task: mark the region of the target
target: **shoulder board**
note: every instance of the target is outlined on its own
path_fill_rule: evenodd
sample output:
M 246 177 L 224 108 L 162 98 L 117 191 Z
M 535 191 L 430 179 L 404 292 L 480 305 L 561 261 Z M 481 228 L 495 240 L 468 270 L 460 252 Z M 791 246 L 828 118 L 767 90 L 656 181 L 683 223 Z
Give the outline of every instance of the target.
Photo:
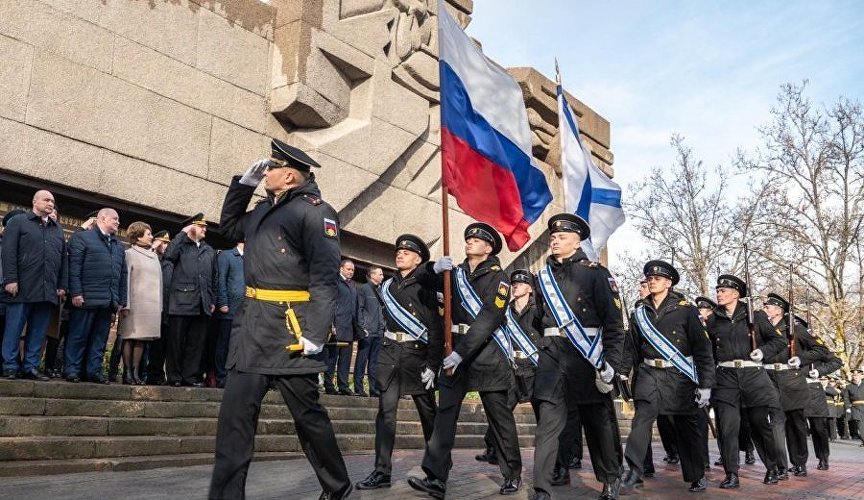
M 683 299 L 678 302 L 679 307 L 680 306 L 685 306 L 689 305 L 689 301 L 687 299 Z
M 498 265 L 492 265 L 491 267 L 490 265 L 490 270 L 495 271 L 497 271 L 496 272 L 501 270 L 501 267 Z
M 602 267 L 600 263 L 599 262 L 591 261 L 586 259 L 584 260 L 580 260 L 579 263 L 584 266 L 586 267 L 593 268 L 598 268 Z
M 306 194 L 302 196 L 302 198 L 309 203 L 314 206 L 317 206 L 323 203 L 323 200 L 319 197 L 313 195 L 307 194 Z

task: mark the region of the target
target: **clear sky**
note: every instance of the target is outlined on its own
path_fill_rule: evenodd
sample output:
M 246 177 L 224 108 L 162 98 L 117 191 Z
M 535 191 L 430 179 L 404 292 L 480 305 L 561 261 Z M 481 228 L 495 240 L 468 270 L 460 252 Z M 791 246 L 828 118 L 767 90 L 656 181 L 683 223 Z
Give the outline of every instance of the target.
M 757 126 L 766 122 L 781 84 L 809 79 L 808 94 L 815 102 L 831 103 L 841 95 L 864 101 L 864 1 L 680 1 L 474 0 L 473 21 L 465 31 L 482 42 L 485 53 L 504 67 L 533 66 L 554 80 L 554 57 L 558 57 L 566 89 L 611 122 L 616 178 L 627 193 L 627 184 L 642 178 L 651 167 L 671 165 L 675 158 L 668 139 L 674 132 L 683 135 L 691 149 L 709 165 L 728 165 L 737 148 L 754 149 L 758 144 Z M 625 226 L 610 239 L 611 263 L 614 272 L 616 250 L 634 230 Z

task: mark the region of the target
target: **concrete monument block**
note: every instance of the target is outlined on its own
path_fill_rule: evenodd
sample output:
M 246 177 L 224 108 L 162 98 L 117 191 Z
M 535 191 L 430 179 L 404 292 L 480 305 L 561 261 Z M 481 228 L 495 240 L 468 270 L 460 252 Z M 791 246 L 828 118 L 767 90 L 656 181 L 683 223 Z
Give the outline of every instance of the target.
M 147 1 L 87 0 L 93 4 L 97 4 L 92 11 L 96 17 L 88 20 L 120 35 L 191 65 L 195 64 L 198 39 L 198 23 L 199 13 L 206 12 L 210 17 L 214 14 L 202 10 L 198 5 L 185 0 L 157 1 Z
M 109 31 L 65 13 L 36 0 L 3 0 L 0 4 L 0 33 L 38 48 L 53 52 L 76 62 L 110 73 L 114 37 Z
M 21 154 L 24 148 L 25 134 L 26 126 L 19 122 L 0 117 L 0 137 L 4 138 L 0 142 L 0 165 L 9 170 L 14 171 L 22 171 L 24 164 L 24 159 Z
M 0 74 L 0 116 L 23 122 L 25 117 L 34 49 L 29 45 L 0 35 L 0 60 L 4 70 Z
M 259 134 L 217 118 L 213 118 L 210 146 L 209 165 L 207 179 L 228 186 L 233 175 L 241 175 L 253 162 L 270 155 L 270 138 L 265 135 Z
M 18 153 L 22 156 L 24 173 L 33 177 L 55 180 L 58 172 L 64 172 L 64 181 L 83 189 L 98 193 L 105 177 L 114 183 L 124 180 L 123 177 L 128 174 L 121 170 L 106 170 L 102 159 L 104 150 L 88 144 L 28 126 L 24 131 L 23 149 Z M 137 184 L 127 178 L 124 183 Z
M 37 52 L 34 61 L 27 123 L 124 154 L 204 178 L 206 174 L 210 135 L 210 116 L 109 75 L 96 71 L 44 52 Z
M 269 70 L 269 45 L 267 40 L 236 25 L 232 25 L 225 19 L 209 11 L 201 11 L 198 16 L 199 20 L 196 47 L 197 67 L 227 81 L 260 95 L 264 95 L 268 84 Z
M 113 74 L 122 80 L 129 81 L 163 96 L 173 99 L 194 108 L 238 124 L 258 132 L 264 132 L 266 120 L 266 103 L 264 97 L 241 88 L 125 38 L 118 37 L 115 50 Z

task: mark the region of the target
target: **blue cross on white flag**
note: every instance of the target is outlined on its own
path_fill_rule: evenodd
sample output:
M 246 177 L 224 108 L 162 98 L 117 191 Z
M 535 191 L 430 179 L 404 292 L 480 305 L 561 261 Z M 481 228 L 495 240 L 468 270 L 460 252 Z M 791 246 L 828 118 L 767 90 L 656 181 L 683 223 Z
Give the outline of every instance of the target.
M 590 260 L 598 260 L 599 254 L 614 231 L 624 223 L 625 217 L 621 202 L 621 188 L 592 161 L 590 152 L 582 142 L 572 109 L 565 99 L 562 86 L 559 82 L 557 89 L 557 97 L 559 109 L 559 126 L 561 142 L 561 160 L 565 201 L 565 208 L 568 212 L 577 214 L 589 223 L 591 230 L 591 237 L 582 243 L 582 248 Z

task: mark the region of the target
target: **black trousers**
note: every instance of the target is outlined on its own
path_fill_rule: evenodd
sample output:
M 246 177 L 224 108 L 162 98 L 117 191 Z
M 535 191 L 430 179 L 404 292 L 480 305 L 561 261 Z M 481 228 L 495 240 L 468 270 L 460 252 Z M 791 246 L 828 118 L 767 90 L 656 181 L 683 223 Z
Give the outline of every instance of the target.
M 392 454 L 395 444 L 397 413 L 401 394 L 398 376 L 394 376 L 387 388 L 380 394 L 378 412 L 376 418 L 375 451 L 376 452 L 375 469 L 389 475 L 392 470 Z M 424 437 L 428 444 L 432 435 L 436 412 L 436 403 L 432 393 L 412 395 L 419 415 Z
M 579 410 L 591 461 L 596 479 L 603 483 L 611 482 L 620 477 L 623 468 L 620 435 L 613 400 L 608 394 L 601 402 L 583 404 L 575 403 Z M 540 420 L 535 431 L 534 489 L 551 495 L 551 479 L 555 462 L 558 456 L 559 437 L 567 423 L 568 410 L 562 387 L 554 401 L 540 401 Z
M 566 466 L 572 458 L 577 458 L 581 461 L 584 455 L 583 446 L 582 425 L 581 418 L 578 406 L 574 405 L 570 405 L 567 410 L 567 421 L 564 428 L 559 437 L 559 446 L 557 462 L 561 466 Z M 539 422 L 539 403 L 535 410 Z
M 491 426 L 487 425 L 486 431 L 484 434 L 484 440 L 487 450 L 491 449 L 497 453 L 499 449 L 494 436 Z M 535 422 L 539 421 L 539 402 L 532 399 L 530 403 L 535 417 Z M 510 401 L 511 411 L 515 411 L 518 402 L 514 399 Z M 559 450 L 564 446 L 564 441 L 560 441 Z M 566 462 L 565 462 L 560 465 L 566 465 Z M 514 420 L 515 422 L 515 415 Z
M 467 382 L 463 378 L 455 380 L 453 386 L 439 385 L 439 407 L 435 419 L 433 433 L 427 444 L 422 463 L 422 468 L 429 478 L 436 479 L 447 482 L 451 465 L 451 452 L 454 446 L 458 418 L 462 403 L 467 391 Z M 506 389 L 501 391 L 480 391 L 480 397 L 497 447 L 499 468 L 505 480 L 521 477 L 522 465 L 514 416 L 510 405 L 511 399 Z
M 324 375 L 324 384 L 325 388 L 334 389 L 333 379 L 334 371 L 337 375 L 338 390 L 343 391 L 349 391 L 348 381 L 354 342 L 348 342 L 348 346 L 342 347 L 338 347 L 334 345 L 325 347 L 328 355 L 327 360 L 327 368 Z
M 787 414 L 781 409 L 772 407 L 769 411 L 772 433 L 775 446 L 775 455 L 778 468 L 785 471 L 789 466 L 789 461 L 787 453 Z M 759 455 L 763 459 L 764 451 L 757 446 L 757 451 Z
M 662 445 L 667 456 L 671 457 L 675 457 L 679 455 L 678 451 L 677 440 L 675 434 L 675 428 L 674 420 L 671 416 L 665 415 L 659 415 L 656 422 Z
M 740 407 L 740 402 L 733 404 L 717 401 L 715 407 L 720 445 L 724 468 L 726 473 L 738 473 L 740 462 L 739 447 L 739 432 L 742 420 L 747 420 L 751 434 L 751 438 L 758 449 L 764 450 L 764 454 L 760 455 L 767 470 L 771 470 L 777 468 L 776 451 L 770 420 L 769 408 L 765 406 L 748 408 L 743 414 Z
M 333 492 L 349 486 L 350 480 L 327 411 L 318 401 L 318 382 L 316 374 L 284 376 L 253 374 L 231 370 L 227 379 L 220 410 L 217 430 L 215 460 L 208 499 L 245 499 L 245 486 L 248 469 L 253 454 L 255 433 L 262 400 L 271 384 L 279 390 L 292 415 L 298 439 L 324 491 Z
M 785 411 L 785 425 L 786 445 L 788 450 L 789 462 L 795 466 L 805 466 L 809 456 L 807 441 L 808 430 L 807 425 L 807 420 L 804 416 L 804 409 Z
M 148 384 L 161 384 L 165 382 L 165 347 L 167 343 L 167 339 L 170 335 L 170 324 L 162 322 L 160 329 L 160 338 L 149 342 L 149 359 L 147 367 L 147 380 Z
M 828 418 L 824 417 L 811 417 L 808 419 L 811 436 L 813 441 L 814 453 L 819 460 L 827 461 L 830 455 L 830 450 L 828 424 Z
M 825 418 L 828 431 L 828 434 L 831 442 L 838 438 L 837 431 L 836 419 L 832 417 L 815 417 L 818 418 Z
M 701 452 L 701 448 L 698 444 L 701 437 L 698 414 L 680 415 L 659 415 L 659 407 L 658 402 L 638 400 L 626 446 L 625 457 L 631 470 L 635 470 L 641 478 L 644 474 L 643 468 L 647 449 L 651 447 L 652 435 L 652 426 L 659 416 L 666 419 L 670 427 L 671 439 L 675 439 L 674 444 L 680 458 L 681 468 L 684 481 L 690 483 L 696 481 L 704 476 L 704 463 Z
M 708 407 L 701 409 L 696 413 L 699 420 L 699 430 L 700 434 L 698 443 L 700 456 L 702 456 L 703 466 L 710 466 L 709 448 L 708 444 L 709 434 L 709 422 Z
M 189 384 L 199 382 L 201 362 L 205 346 L 209 317 L 202 314 L 194 316 L 187 316 L 173 315 L 169 316 L 169 335 L 165 345 L 166 371 L 168 383 L 172 384 L 178 382 Z

